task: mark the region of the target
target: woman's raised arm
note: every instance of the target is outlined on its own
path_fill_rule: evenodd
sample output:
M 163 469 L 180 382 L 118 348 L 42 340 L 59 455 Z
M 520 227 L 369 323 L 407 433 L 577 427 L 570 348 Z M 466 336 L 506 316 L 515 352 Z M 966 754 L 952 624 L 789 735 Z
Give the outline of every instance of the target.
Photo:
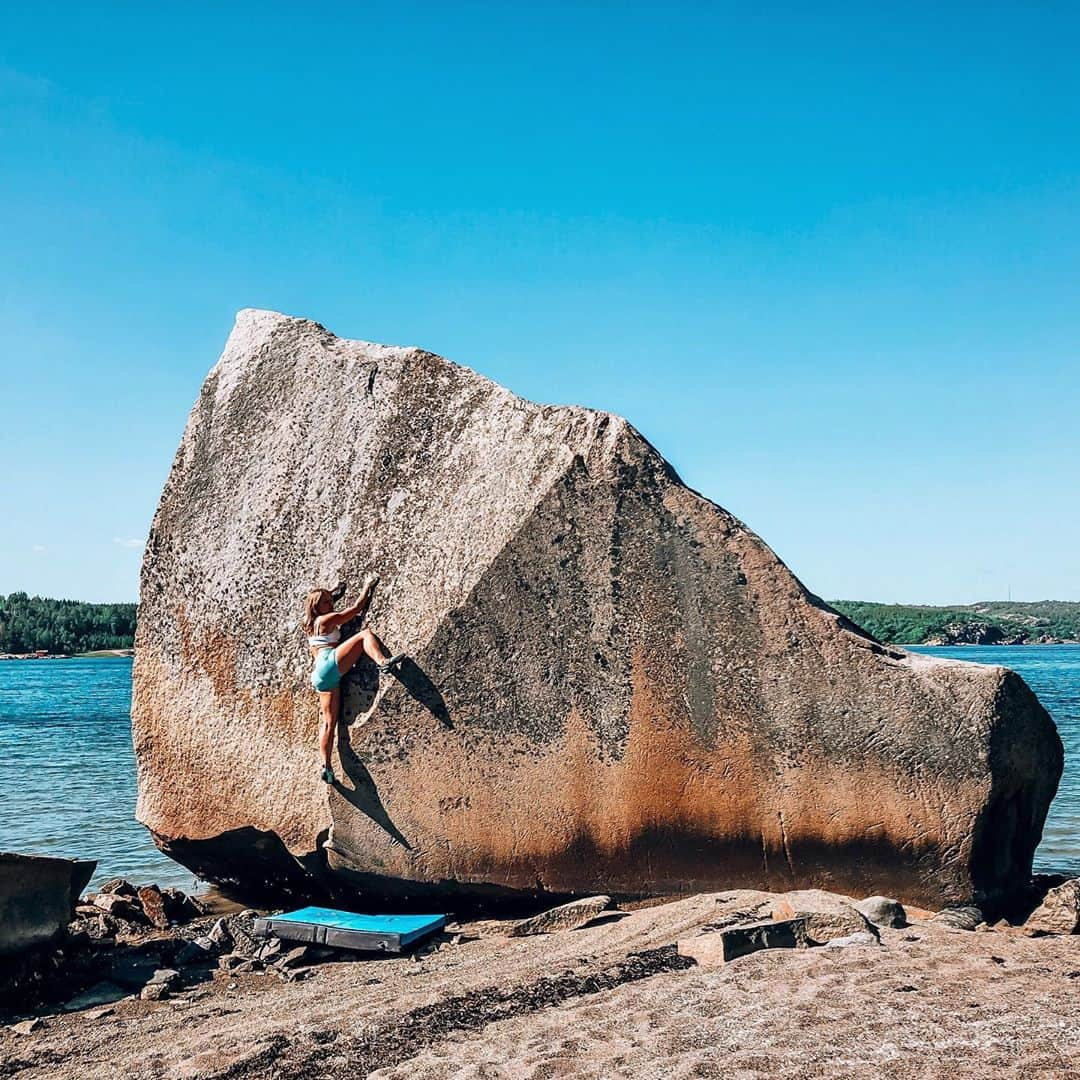
M 360 598 L 355 604 L 340 611 L 331 612 L 316 619 L 316 628 L 318 633 L 326 633 L 338 628 L 358 617 L 362 617 L 370 604 L 371 597 L 378 582 L 378 576 L 374 574 L 369 574 L 364 581 Z

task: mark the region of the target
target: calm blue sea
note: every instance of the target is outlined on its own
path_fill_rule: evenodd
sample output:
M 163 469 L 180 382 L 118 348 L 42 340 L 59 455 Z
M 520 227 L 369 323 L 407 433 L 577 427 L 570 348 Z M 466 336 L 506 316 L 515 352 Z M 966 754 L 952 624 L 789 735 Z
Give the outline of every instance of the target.
M 99 859 L 96 883 L 115 875 L 193 890 L 194 877 L 158 852 L 144 829 L 134 821 L 135 773 L 130 734 L 131 661 L 127 658 L 0 662 L 0 850 Z M 1080 646 L 922 648 L 917 651 L 1009 666 L 1026 678 L 1057 722 L 1066 747 L 1065 774 L 1037 858 L 1037 868 L 1080 874 Z
M 128 658 L 91 658 L 66 660 L 0 661 L 0 850 L 98 859 L 94 884 L 120 875 L 139 884 L 151 881 L 192 891 L 196 882 L 192 874 L 157 851 L 146 830 L 134 820 L 136 785 L 130 723 L 132 661 Z

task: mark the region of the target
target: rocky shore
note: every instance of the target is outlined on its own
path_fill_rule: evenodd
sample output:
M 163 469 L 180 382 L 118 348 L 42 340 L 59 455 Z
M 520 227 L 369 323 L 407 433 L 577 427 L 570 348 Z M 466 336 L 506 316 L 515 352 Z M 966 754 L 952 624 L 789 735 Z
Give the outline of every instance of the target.
M 949 624 L 936 633 L 926 637 L 922 644 L 932 646 L 976 645 L 1023 645 L 1078 644 L 1077 640 L 1022 628 L 1007 629 L 998 624 L 982 621 L 969 621 Z
M 20 960 L 21 978 L 7 982 L 5 1025 L 0 1031 L 0 1077 L 131 1078 L 487 1077 L 832 1076 L 1080 1076 L 1080 1034 L 1074 1022 L 1080 963 L 1080 881 L 1039 882 L 1013 920 L 987 925 L 978 909 L 912 910 L 882 897 L 859 901 L 818 890 L 778 893 L 745 890 L 711 893 L 617 910 L 598 897 L 530 920 L 497 918 L 454 922 L 412 955 L 386 957 L 264 940 L 255 933 L 255 910 L 116 880 L 82 900 L 62 942 Z M 722 940 L 744 940 L 763 924 L 799 924 L 801 941 L 770 941 L 725 961 Z

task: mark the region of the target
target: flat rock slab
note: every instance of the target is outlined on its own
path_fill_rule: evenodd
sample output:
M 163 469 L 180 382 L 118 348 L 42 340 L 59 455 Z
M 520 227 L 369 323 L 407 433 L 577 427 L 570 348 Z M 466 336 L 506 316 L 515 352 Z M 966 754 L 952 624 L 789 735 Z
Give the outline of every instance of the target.
M 801 948 L 807 945 L 807 920 L 803 918 L 788 918 L 726 927 L 678 940 L 678 954 L 694 959 L 702 968 L 719 966 L 746 954 L 764 949 L 789 948 Z
M 877 947 L 881 944 L 879 939 L 876 935 L 866 931 L 859 931 L 842 937 L 833 938 L 823 944 L 823 948 L 842 948 L 864 946 L 870 946 Z
M 947 929 L 968 932 L 972 932 L 984 921 L 981 909 L 973 905 L 957 905 L 942 909 L 931 917 L 929 924 Z
M 611 905 L 611 897 L 601 895 L 573 901 L 553 908 L 515 924 L 507 931 L 510 938 L 572 930 L 582 927 L 591 922 L 603 913 Z
M 99 893 L 91 897 L 92 905 L 113 917 L 133 922 L 143 922 L 145 918 L 137 900 L 118 893 Z
M 877 938 L 877 930 L 869 920 L 856 909 L 852 901 L 842 896 L 821 890 L 799 890 L 786 893 L 773 900 L 771 914 L 773 919 L 805 918 L 808 941 L 812 944 L 820 945 L 837 938 L 846 937 L 856 933 L 868 933 Z

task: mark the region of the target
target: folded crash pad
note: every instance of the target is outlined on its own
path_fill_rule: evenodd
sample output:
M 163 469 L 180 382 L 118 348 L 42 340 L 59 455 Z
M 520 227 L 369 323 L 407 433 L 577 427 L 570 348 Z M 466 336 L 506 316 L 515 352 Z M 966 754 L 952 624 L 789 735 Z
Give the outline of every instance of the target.
M 311 906 L 255 920 L 255 931 L 263 936 L 273 935 L 282 939 L 352 949 L 399 953 L 415 942 L 445 926 L 447 919 L 446 915 L 367 915 Z

